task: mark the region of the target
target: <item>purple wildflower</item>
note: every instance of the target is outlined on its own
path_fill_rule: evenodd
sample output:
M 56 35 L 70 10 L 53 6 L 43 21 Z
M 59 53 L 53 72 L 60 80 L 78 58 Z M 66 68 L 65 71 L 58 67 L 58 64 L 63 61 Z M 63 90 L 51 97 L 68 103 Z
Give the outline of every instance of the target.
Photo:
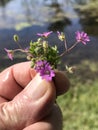
M 43 60 L 45 61 L 40 60 L 38 61 L 37 61 L 35 66 L 35 70 L 41 74 L 39 75 L 43 78 L 41 79 L 46 79 L 47 81 L 51 81 L 52 79 L 55 75 L 54 69 L 53 71 L 50 65 L 47 61 Z
M 36 34 L 39 36 L 44 37 L 48 37 L 52 32 L 51 30 L 50 32 L 38 33 Z
M 76 34 L 76 38 L 77 42 L 82 42 L 85 46 L 86 44 L 86 43 L 90 41 L 89 36 L 86 34 L 88 33 L 82 32 L 77 31 Z
M 9 58 L 9 59 L 13 60 L 13 50 L 9 50 L 6 48 L 3 49 L 6 51 Z

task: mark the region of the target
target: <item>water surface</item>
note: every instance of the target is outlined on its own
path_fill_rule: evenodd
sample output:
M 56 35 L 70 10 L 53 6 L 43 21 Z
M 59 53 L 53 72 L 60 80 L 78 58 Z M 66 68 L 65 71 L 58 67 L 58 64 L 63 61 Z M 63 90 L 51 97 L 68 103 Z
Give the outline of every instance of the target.
M 75 40 L 75 32 L 78 30 L 83 30 L 87 32 L 90 35 L 91 41 L 88 45 L 84 47 L 81 43 L 78 47 L 74 49 L 73 53 L 66 57 L 66 62 L 70 62 L 72 64 L 75 62 L 79 63 L 82 59 L 86 59 L 93 60 L 94 62 L 98 60 L 97 56 L 98 54 L 98 43 L 97 45 L 98 37 L 98 25 L 92 24 L 92 26 L 88 24 L 84 24 L 81 22 L 80 15 L 78 11 L 74 9 L 75 4 L 78 3 L 79 5 L 79 1 L 80 0 L 75 1 L 75 0 L 68 1 L 68 0 L 40 0 L 7 0 L 4 2 L 5 0 L 0 0 L 0 67 L 6 67 L 17 62 L 23 61 L 27 59 L 23 58 L 25 57 L 20 55 L 15 57 L 15 60 L 10 62 L 10 60 L 6 58 L 6 53 L 4 52 L 4 48 L 8 48 L 9 49 L 13 48 L 17 48 L 17 46 L 14 42 L 13 39 L 13 35 L 17 33 L 20 37 L 22 46 L 25 47 L 29 45 L 30 40 L 34 40 L 34 41 L 38 38 L 36 35 L 37 32 L 41 32 L 40 33 L 48 31 L 54 31 L 54 33 L 51 37 L 50 41 L 53 46 L 56 42 L 59 47 L 60 52 L 63 51 L 64 47 L 57 38 L 56 33 L 57 30 L 65 32 L 68 45 L 70 46 Z M 80 3 L 81 4 L 87 4 L 88 0 L 86 1 L 82 0 L 82 3 Z

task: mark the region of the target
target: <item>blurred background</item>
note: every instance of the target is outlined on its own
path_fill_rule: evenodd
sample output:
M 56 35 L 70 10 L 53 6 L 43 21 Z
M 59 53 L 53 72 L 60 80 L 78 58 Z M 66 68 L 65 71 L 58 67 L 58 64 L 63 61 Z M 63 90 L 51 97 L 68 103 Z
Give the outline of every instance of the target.
M 19 62 L 26 61 L 25 55 L 21 54 L 16 54 L 14 60 L 10 61 L 6 55 L 4 48 L 11 49 L 17 48 L 17 46 L 13 39 L 13 34 L 18 34 L 20 38 L 20 42 L 23 48 L 26 48 L 29 44 L 31 40 L 34 41 L 38 38 L 36 34 L 45 32 L 50 31 L 54 32 L 50 37 L 49 41 L 51 45 L 57 44 L 60 52 L 64 51 L 64 44 L 60 43 L 60 42 L 57 38 L 56 32 L 61 31 L 65 33 L 68 46 L 74 43 L 75 39 L 75 33 L 77 30 L 87 32 L 90 37 L 91 41 L 85 46 L 83 44 L 79 44 L 77 47 L 72 50 L 72 52 L 62 59 L 63 64 L 58 67 L 64 72 L 66 64 L 69 66 L 76 66 L 76 70 L 74 74 L 67 74 L 68 78 L 70 79 L 71 85 L 69 92 L 68 92 L 62 96 L 60 96 L 57 100 L 62 110 L 63 114 L 63 130 L 98 130 L 98 0 L 0 0 L 0 71 L 11 65 Z

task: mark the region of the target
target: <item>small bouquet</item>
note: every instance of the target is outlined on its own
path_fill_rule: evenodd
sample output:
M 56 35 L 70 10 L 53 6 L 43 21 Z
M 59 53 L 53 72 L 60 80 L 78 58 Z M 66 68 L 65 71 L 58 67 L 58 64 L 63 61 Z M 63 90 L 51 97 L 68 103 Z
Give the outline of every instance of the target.
M 26 53 L 27 59 L 31 61 L 31 67 L 35 69 L 37 73 L 38 72 L 39 73 L 42 78 L 42 79 L 46 79 L 47 81 L 51 81 L 55 75 L 55 68 L 56 70 L 59 63 L 60 65 L 60 59 L 72 50 L 77 44 L 81 43 L 85 45 L 90 41 L 90 39 L 88 35 L 86 34 L 88 33 L 77 31 L 76 34 L 76 41 L 72 46 L 68 48 L 65 36 L 66 35 L 62 32 L 57 31 L 57 35 L 60 41 L 64 42 L 65 48 L 64 52 L 60 54 L 59 55 L 59 51 L 56 45 L 52 46 L 51 47 L 47 39 L 53 32 L 51 30 L 50 32 L 38 33 L 37 34 L 39 37 L 36 42 L 31 41 L 30 44 L 30 46 L 28 48 L 24 49 L 22 47 L 19 43 L 19 39 L 18 35 L 14 35 L 14 40 L 17 44 L 19 47 L 19 49 L 10 50 L 6 48 L 4 48 L 7 53 L 8 57 L 12 60 L 13 60 L 15 52 L 20 51 L 24 53 Z M 72 67 L 70 67 L 66 66 L 66 69 L 70 71 L 71 73 L 72 71 Z

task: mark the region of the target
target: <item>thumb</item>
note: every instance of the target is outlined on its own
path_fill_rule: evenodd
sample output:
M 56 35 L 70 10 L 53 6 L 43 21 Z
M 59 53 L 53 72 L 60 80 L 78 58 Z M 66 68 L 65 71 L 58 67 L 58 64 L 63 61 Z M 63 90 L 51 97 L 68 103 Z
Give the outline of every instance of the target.
M 46 80 L 42 80 L 40 76 L 37 74 L 31 82 L 26 86 L 24 90 L 20 93 L 11 101 L 10 102 L 1 104 L 0 109 L 0 130 L 19 130 L 24 128 L 29 125 L 34 123 L 40 120 L 47 115 L 50 111 L 52 107 L 55 100 L 55 94 L 56 96 L 55 87 L 53 83 L 54 82 L 47 82 Z

